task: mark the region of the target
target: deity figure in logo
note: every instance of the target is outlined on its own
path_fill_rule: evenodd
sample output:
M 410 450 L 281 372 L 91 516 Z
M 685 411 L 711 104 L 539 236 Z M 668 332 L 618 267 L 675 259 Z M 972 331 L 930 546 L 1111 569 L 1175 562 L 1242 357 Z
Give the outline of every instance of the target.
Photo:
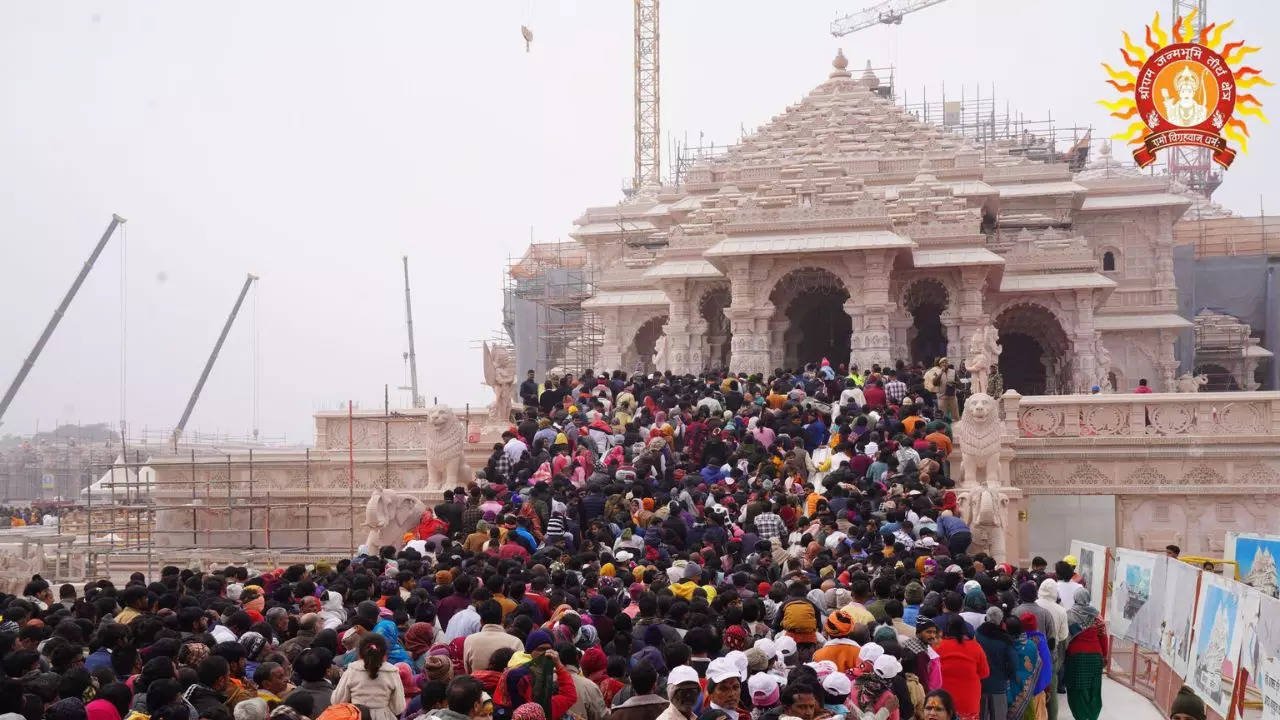
M 1185 127 L 1195 126 L 1205 121 L 1209 113 L 1201 79 L 1189 66 L 1185 66 L 1175 74 L 1173 84 L 1178 96 L 1175 100 L 1166 88 L 1162 90 L 1165 118 L 1174 124 Z

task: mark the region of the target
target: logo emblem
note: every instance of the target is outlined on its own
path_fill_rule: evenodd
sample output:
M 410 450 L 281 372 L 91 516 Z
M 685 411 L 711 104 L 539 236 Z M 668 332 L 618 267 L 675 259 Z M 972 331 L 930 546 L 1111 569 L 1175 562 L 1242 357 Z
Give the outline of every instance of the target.
M 1256 85 L 1272 86 L 1255 67 L 1242 66 L 1235 70 L 1231 67 L 1260 48 L 1246 46 L 1243 41 L 1223 43 L 1223 34 L 1233 23 L 1209 24 L 1196 34 L 1193 24 L 1195 11 L 1175 20 L 1171 27 L 1172 41 L 1161 27 L 1159 13 L 1145 31 L 1145 48 L 1134 44 L 1126 31 L 1121 54 L 1129 70 L 1117 71 L 1104 62 L 1110 85 L 1127 96 L 1115 101 L 1099 101 L 1116 118 L 1134 120 L 1125 131 L 1112 137 L 1137 146 L 1132 153 L 1140 168 L 1153 164 L 1157 151 L 1175 146 L 1196 146 L 1211 149 L 1213 161 L 1228 168 L 1237 154 L 1226 141 L 1236 142 L 1242 152 L 1247 152 L 1248 127 L 1242 116 L 1252 116 L 1268 122 L 1261 109 L 1262 103 L 1247 90 Z

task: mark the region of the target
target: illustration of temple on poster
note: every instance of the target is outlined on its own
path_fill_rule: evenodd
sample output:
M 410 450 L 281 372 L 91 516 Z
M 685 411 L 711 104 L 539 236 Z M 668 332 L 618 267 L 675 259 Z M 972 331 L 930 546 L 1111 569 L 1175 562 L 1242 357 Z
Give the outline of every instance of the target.
M 1272 554 L 1265 548 L 1259 548 L 1255 556 L 1249 574 L 1242 580 L 1246 584 L 1252 586 L 1268 596 L 1275 597 L 1280 584 L 1278 580 L 1276 563 Z

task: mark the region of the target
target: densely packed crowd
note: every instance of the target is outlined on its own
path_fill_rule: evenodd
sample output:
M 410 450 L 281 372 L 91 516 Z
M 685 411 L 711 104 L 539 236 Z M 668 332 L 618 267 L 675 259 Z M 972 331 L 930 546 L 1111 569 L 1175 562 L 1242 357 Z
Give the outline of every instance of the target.
M 5 674 L 0 720 L 191 720 L 471 718 L 626 720 L 823 718 L 1057 720 L 1061 684 L 1075 720 L 1097 720 L 1101 707 L 1101 675 L 1108 651 L 1106 630 L 1068 558 L 1019 568 L 983 552 L 958 514 L 948 470 L 956 376 L 946 367 L 845 370 L 823 362 L 800 373 L 760 377 L 582 376 L 520 386 L 526 405 L 471 486 L 447 492 L 399 547 L 363 548 L 357 557 L 270 570 L 229 567 L 208 574 L 166 566 L 154 581 L 136 575 L 121 588 L 104 581 L 56 589 L 37 577 L 21 597 L 1 598 L 0 648 Z

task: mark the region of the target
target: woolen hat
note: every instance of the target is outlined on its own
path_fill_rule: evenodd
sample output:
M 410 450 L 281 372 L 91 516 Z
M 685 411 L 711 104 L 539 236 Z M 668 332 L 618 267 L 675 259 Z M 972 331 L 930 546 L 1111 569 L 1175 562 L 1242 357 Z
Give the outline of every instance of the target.
M 907 605 L 918 605 L 923 602 L 924 594 L 924 588 L 920 583 L 913 581 L 904 586 L 904 600 Z
M 1035 602 L 1038 596 L 1038 591 L 1035 583 L 1031 581 L 1023 582 L 1019 587 L 1019 596 L 1022 601 L 1028 603 Z

